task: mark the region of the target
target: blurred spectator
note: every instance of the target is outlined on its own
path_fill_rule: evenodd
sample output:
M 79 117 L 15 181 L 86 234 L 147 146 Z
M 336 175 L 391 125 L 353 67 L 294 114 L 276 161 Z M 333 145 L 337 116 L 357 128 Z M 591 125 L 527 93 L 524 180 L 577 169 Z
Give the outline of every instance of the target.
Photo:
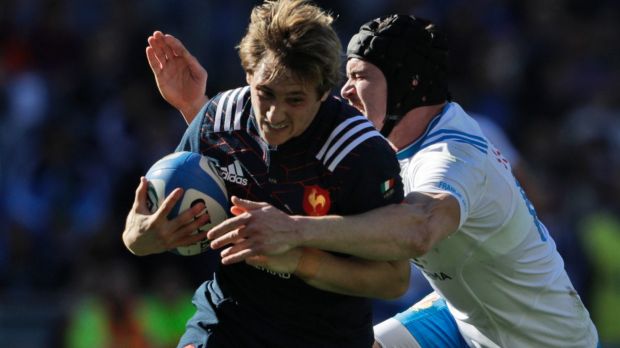
M 86 269 L 85 280 L 89 282 L 83 292 L 77 296 L 69 315 L 68 326 L 66 330 L 65 347 L 70 348 L 144 348 L 149 347 L 143 323 L 138 313 L 139 302 L 142 295 L 137 291 L 136 282 L 136 275 L 130 267 L 124 263 L 112 262 L 100 269 L 98 265 L 92 265 L 96 268 Z
M 617 214 L 611 214 L 607 212 L 596 212 L 585 217 L 580 225 L 581 237 L 587 251 L 587 255 L 592 264 L 592 277 L 590 310 L 594 321 L 596 322 L 599 335 L 603 347 L 611 346 L 617 346 L 620 341 L 617 316 L 620 310 L 620 252 L 620 220 Z
M 187 283 L 181 268 L 170 266 L 160 266 L 157 272 L 153 272 L 150 289 L 145 295 L 140 304 L 139 317 L 151 348 L 173 348 L 177 346 L 179 339 L 185 331 L 185 324 L 195 312 L 195 308 L 192 303 L 193 292 Z

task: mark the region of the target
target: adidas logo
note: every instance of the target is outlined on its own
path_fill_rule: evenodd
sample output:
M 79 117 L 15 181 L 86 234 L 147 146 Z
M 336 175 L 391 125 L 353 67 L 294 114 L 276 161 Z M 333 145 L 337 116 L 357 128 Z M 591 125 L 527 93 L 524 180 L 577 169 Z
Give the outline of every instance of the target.
M 248 182 L 248 179 L 244 177 L 242 169 L 240 164 L 238 160 L 235 160 L 233 163 L 225 167 L 220 167 L 221 173 L 222 178 L 227 181 L 244 186 L 246 186 Z

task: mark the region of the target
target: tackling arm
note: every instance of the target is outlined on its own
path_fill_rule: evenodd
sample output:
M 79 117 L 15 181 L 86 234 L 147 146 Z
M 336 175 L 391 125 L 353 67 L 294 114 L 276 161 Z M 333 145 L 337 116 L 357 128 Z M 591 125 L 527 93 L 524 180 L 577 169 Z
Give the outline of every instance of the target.
M 354 296 L 385 299 L 394 299 L 404 294 L 407 290 L 409 285 L 410 269 L 409 260 L 393 261 L 371 261 L 353 257 L 346 258 L 333 255 L 313 248 L 314 252 L 310 253 L 306 252 L 302 257 L 304 264 L 315 264 L 315 269 L 298 269 L 295 274 L 310 285 L 323 290 Z
M 223 222 L 209 231 L 207 235 L 212 241 L 212 248 L 220 248 L 226 245 L 234 245 L 222 252 L 222 263 L 231 264 L 259 254 L 268 255 L 280 254 L 298 246 L 305 246 L 342 253 L 373 260 L 401 260 L 420 256 L 426 253 L 436 243 L 457 230 L 460 220 L 460 206 L 456 199 L 448 193 L 431 193 L 413 192 L 408 194 L 402 204 L 393 204 L 375 209 L 358 215 L 344 216 L 331 215 L 319 217 L 291 216 L 266 203 L 259 203 L 232 197 L 233 208 L 239 215 Z
M 298 217 L 301 244 L 318 248 L 346 253 L 369 259 L 380 260 L 394 260 L 417 257 L 423 255 L 438 242 L 457 230 L 460 217 L 460 208 L 456 199 L 448 193 L 433 193 L 411 192 L 405 198 L 403 204 L 390 205 L 376 209 L 366 213 L 353 216 L 328 216 L 317 218 Z
M 340 256 L 316 249 L 310 248 L 296 248 L 278 255 L 256 255 L 245 260 L 249 264 L 281 273 L 293 273 L 308 284 L 314 287 L 327 291 L 348 295 L 372 298 L 391 299 L 397 298 L 406 292 L 409 284 L 410 269 L 409 262 L 405 260 L 399 261 L 371 261 L 353 257 Z

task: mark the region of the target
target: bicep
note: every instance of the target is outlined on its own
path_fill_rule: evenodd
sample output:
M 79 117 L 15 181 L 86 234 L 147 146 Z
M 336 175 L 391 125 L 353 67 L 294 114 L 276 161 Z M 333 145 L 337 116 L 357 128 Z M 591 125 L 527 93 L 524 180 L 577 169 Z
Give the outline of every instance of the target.
M 407 188 L 410 193 L 424 193 L 427 197 L 436 199 L 434 206 L 437 210 L 439 216 L 448 217 L 458 216 L 457 228 L 463 225 L 476 205 L 485 189 L 486 176 L 480 155 L 451 144 L 447 149 L 439 148 L 444 151 L 430 151 L 419 155 L 408 169 L 405 175 Z
M 412 216 L 419 216 L 420 218 L 414 220 L 424 224 L 424 228 L 416 229 L 419 231 L 424 231 L 427 245 L 425 249 L 428 249 L 438 242 L 446 238 L 453 233 L 456 232 L 459 227 L 461 211 L 461 207 L 458 200 L 452 194 L 445 192 L 411 192 L 405 198 L 404 203 L 410 207 Z

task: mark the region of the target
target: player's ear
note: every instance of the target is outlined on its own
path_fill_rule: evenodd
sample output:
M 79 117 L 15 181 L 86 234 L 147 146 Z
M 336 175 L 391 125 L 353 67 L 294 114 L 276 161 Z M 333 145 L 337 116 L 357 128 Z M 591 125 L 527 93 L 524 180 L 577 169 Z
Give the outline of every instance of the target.
M 250 85 L 251 85 L 253 77 L 253 75 L 250 71 L 246 72 L 246 82 Z

